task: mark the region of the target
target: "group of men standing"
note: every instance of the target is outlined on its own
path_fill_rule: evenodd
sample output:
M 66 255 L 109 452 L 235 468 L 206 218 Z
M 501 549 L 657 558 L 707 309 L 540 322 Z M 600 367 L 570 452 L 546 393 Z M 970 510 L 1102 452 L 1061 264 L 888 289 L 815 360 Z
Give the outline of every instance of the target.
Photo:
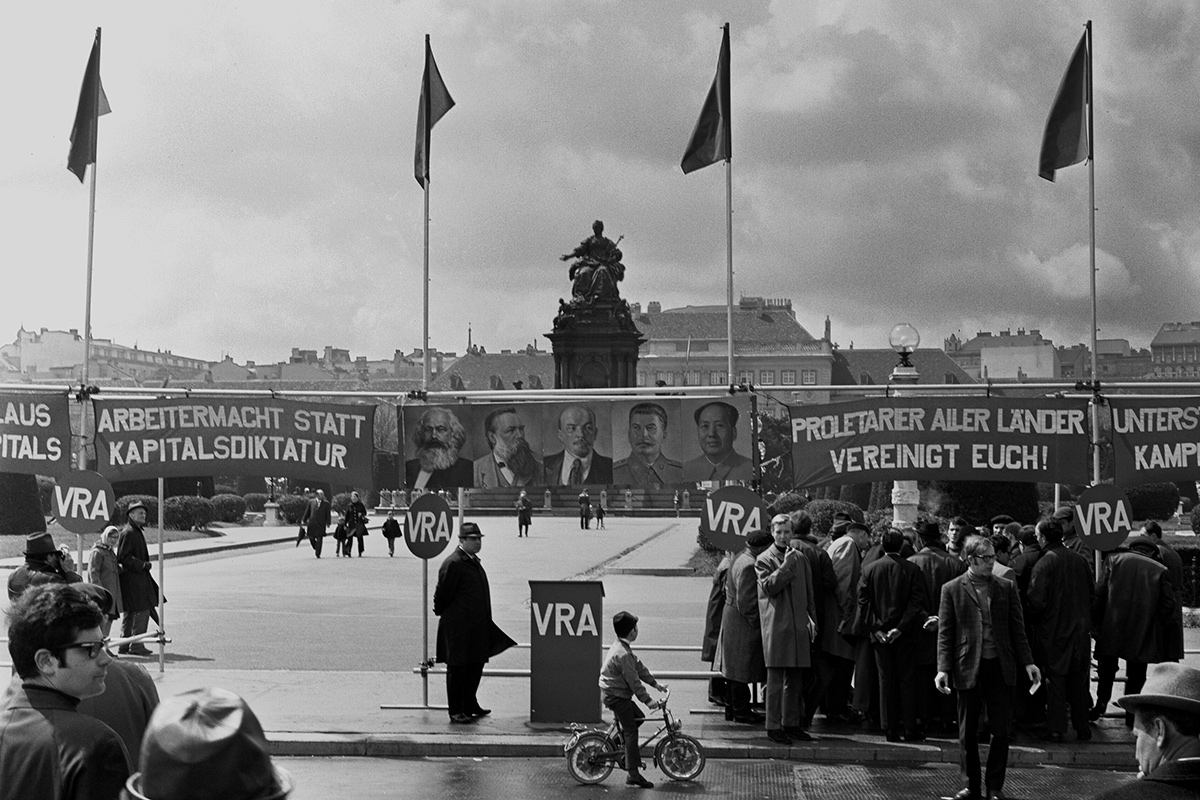
M 749 703 L 749 684 L 765 683 L 765 734 L 777 744 L 810 739 L 809 726 L 818 707 L 829 720 L 878 722 L 888 741 L 922 741 L 932 732 L 958 735 L 965 783 L 957 798 L 1002 798 L 1009 744 L 1018 720 L 1036 726 L 1046 741 L 1061 742 L 1071 727 L 1080 743 L 1092 739 L 1090 723 L 1106 712 L 1119 659 L 1125 662 L 1126 696 L 1138 694 L 1146 680 L 1148 664 L 1182 659 L 1182 619 L 1176 593 L 1183 575 L 1177 554 L 1163 543 L 1155 522 L 1106 557 L 1099 579 L 1095 579 L 1092 555 L 1075 535 L 1070 508 L 1032 526 L 1012 525 L 1009 518 L 998 519 L 993 533 L 955 519 L 947 542 L 936 522 L 923 523 L 909 536 L 890 528 L 875 540 L 866 526 L 839 514 L 824 542 L 813 535 L 811 518 L 802 510 L 773 517 L 770 533 L 752 532 L 743 551 L 726 557 L 717 571 L 708 619 L 721 621 L 713 662 L 726 681 L 726 716 L 732 720 L 760 724 Z M 1099 669 L 1098 696 L 1093 704 L 1089 688 L 1093 638 Z M 980 743 L 990 743 L 986 766 L 980 764 Z M 1134 727 L 1134 712 L 1126 711 L 1126 725 Z M 720 615 L 714 616 L 713 603 L 724 603 Z

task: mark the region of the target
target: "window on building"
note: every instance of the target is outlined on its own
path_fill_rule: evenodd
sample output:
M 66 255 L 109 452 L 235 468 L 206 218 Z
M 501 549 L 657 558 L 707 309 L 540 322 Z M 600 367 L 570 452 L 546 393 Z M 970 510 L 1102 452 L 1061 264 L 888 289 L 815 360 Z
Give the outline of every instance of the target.
M 817 370 L 806 369 L 801 371 L 801 381 L 802 385 L 817 385 Z
M 753 370 L 742 370 L 738 372 L 738 383 L 743 384 L 749 384 L 754 382 L 754 374 Z
M 675 386 L 675 373 L 659 371 L 660 372 L 656 372 L 656 384 L 661 381 L 663 385 L 670 386 Z
M 719 386 L 728 385 L 727 373 L 720 371 L 710 371 L 709 376 L 709 385 Z
M 762 385 L 775 385 L 775 370 L 760 370 L 759 375 L 759 383 Z
M 692 386 L 698 386 L 702 385 L 702 372 L 699 370 L 691 370 L 686 373 L 686 377 L 687 385 Z
M 645 387 L 647 384 L 647 374 L 643 371 L 639 371 L 637 374 L 637 385 L 640 387 Z
M 781 385 L 796 385 L 796 370 L 783 370 L 781 373 Z

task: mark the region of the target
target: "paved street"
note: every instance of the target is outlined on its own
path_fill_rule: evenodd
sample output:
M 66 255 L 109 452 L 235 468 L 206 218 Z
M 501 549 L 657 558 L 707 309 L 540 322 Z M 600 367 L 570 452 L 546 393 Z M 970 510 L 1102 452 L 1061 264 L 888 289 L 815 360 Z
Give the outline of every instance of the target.
M 961 787 L 957 768 L 946 764 L 914 768 L 892 766 L 810 765 L 784 761 L 711 760 L 695 782 L 673 783 L 648 764 L 645 774 L 656 784 L 651 794 L 624 786 L 624 774 L 616 771 L 601 784 L 582 787 L 570 778 L 563 759 L 515 759 L 439 758 L 435 759 L 281 758 L 275 761 L 293 775 L 297 786 L 290 800 L 324 800 L 338 796 L 363 800 L 419 797 L 425 800 L 483 800 L 493 798 L 599 798 L 613 795 L 699 797 L 727 800 L 763 800 L 781 798 L 804 800 L 869 800 L 899 798 L 938 798 L 951 796 Z M 1014 800 L 1053 798 L 1086 798 L 1104 789 L 1133 778 L 1133 774 L 1054 768 L 1027 768 L 1010 770 L 1005 792 Z

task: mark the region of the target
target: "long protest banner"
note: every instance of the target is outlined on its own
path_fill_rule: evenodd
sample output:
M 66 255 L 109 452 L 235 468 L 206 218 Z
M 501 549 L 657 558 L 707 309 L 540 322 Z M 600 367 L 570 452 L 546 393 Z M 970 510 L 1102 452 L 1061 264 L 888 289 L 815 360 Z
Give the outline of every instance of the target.
M 372 474 L 374 406 L 307 403 L 275 399 L 240 398 L 110 399 L 94 398 L 98 471 L 112 481 L 211 474 L 261 476 L 285 476 L 355 486 L 369 486 Z
M 68 397 L 64 394 L 0 394 L 0 472 L 60 476 L 70 471 L 70 450 L 71 434 Z
M 1118 485 L 1127 486 L 1159 482 L 1192 481 L 1200 474 L 1200 398 L 1127 399 L 1112 395 L 1108 400 L 1112 414 L 1112 424 L 1115 480 Z
M 791 408 L 794 480 L 797 487 L 893 480 L 959 480 L 1088 483 L 1087 400 L 1071 398 L 999 399 L 960 397 L 878 398 L 832 404 Z

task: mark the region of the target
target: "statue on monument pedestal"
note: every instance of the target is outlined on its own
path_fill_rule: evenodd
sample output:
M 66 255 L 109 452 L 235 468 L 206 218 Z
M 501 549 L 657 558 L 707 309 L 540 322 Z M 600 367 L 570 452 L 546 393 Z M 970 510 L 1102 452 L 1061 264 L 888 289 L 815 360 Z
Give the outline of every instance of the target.
M 620 299 L 617 283 L 623 279 L 626 267 L 621 263 L 622 253 L 617 246 L 623 237 L 614 242 L 603 235 L 603 222 L 597 219 L 593 224 L 593 235 L 584 240 L 570 253 L 560 256 L 561 261 L 576 259 L 569 269 L 569 277 L 572 281 L 572 304 L 593 303 L 598 300 L 616 301 Z

